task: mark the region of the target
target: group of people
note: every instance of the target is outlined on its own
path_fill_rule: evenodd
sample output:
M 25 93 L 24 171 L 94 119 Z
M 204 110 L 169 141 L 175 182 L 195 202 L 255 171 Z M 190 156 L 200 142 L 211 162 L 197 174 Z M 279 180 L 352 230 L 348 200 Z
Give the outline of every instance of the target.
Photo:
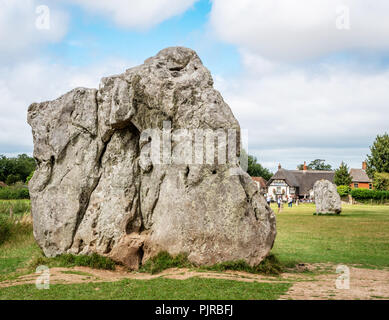
M 283 202 L 282 196 L 277 196 L 276 200 L 278 208 L 278 213 L 280 213 L 282 209 L 284 201 Z M 290 196 L 286 196 L 286 203 L 288 203 L 288 207 L 292 208 L 293 206 L 294 201 L 294 197 Z M 269 193 L 266 198 L 266 200 L 269 206 L 270 206 L 271 203 L 273 199 L 271 195 Z M 296 201 L 296 205 L 300 204 L 299 203 L 299 199 L 297 197 Z

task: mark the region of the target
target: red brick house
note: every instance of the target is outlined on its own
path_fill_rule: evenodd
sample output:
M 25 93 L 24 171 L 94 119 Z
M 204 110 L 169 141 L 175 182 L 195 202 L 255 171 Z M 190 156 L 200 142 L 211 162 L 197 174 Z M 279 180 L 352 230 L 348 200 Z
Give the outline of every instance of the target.
M 257 184 L 258 190 L 259 190 L 261 194 L 265 194 L 267 191 L 267 182 L 264 178 L 260 177 L 252 177 L 252 180 Z
M 369 178 L 366 172 L 366 168 L 367 166 L 366 162 L 362 162 L 362 168 L 360 169 L 350 169 L 350 175 L 352 178 L 352 182 L 350 186 L 352 188 L 373 189 L 373 184 L 372 186 L 373 181 Z

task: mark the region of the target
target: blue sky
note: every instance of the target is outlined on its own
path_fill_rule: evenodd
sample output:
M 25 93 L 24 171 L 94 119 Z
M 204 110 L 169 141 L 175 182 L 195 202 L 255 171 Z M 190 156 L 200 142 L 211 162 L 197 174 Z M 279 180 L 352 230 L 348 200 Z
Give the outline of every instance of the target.
M 235 46 L 215 40 L 207 29 L 209 16 L 212 6 L 208 0 L 203 0 L 195 3 L 187 11 L 146 30 L 130 30 L 121 28 L 104 16 L 94 14 L 74 5 L 65 5 L 70 15 L 70 21 L 68 33 L 60 43 L 50 44 L 47 49 L 48 53 L 68 64 L 75 66 L 85 66 L 92 62 L 99 63 L 112 56 L 125 60 L 132 61 L 137 64 L 141 64 L 146 58 L 154 55 L 163 48 L 171 46 L 182 46 L 194 48 L 202 58 L 204 64 L 214 73 L 227 76 L 239 72 L 240 60 L 238 51 Z
M 264 165 L 274 171 L 279 163 L 293 170 L 298 164 L 318 158 L 325 159 L 335 168 L 344 160 L 352 167 L 360 167 L 376 135 L 389 131 L 389 20 L 386 16 L 389 9 L 388 1 L 376 0 L 373 6 L 362 0 L 278 0 L 246 0 L 237 2 L 232 0 L 145 0 L 141 2 L 133 0 L 57 0 L 42 2 L 34 0 L 0 0 L 0 118 L 0 154 L 32 153 L 33 147 L 31 131 L 25 120 L 28 104 L 55 98 L 77 86 L 97 87 L 101 77 L 121 72 L 142 62 L 167 46 L 185 46 L 195 49 L 214 77 L 215 85 L 231 108 L 243 129 L 248 130 L 250 153 L 255 155 Z M 35 10 L 43 3 L 49 11 L 49 29 L 39 29 L 35 23 L 43 15 Z

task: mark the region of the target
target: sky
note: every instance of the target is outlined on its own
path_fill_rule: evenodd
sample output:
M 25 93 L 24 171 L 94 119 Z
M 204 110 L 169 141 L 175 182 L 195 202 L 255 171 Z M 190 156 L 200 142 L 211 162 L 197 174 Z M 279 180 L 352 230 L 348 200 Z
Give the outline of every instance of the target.
M 385 0 L 366 1 L 362 0 L 168 0 L 49 0 L 0 0 L 0 154 L 11 156 L 23 153 L 32 154 L 33 148 L 31 129 L 26 122 L 28 106 L 32 103 L 54 99 L 76 87 L 98 87 L 101 77 L 119 73 L 139 64 L 165 47 L 184 46 L 194 49 L 211 72 L 215 81 L 215 85 L 231 108 L 242 129 L 248 130 L 248 152 L 257 157 L 259 162 L 274 172 L 279 164 L 288 169 L 295 169 L 299 164 L 321 158 L 336 168 L 344 160 L 350 167 L 359 168 L 376 136 L 389 131 L 389 2 Z

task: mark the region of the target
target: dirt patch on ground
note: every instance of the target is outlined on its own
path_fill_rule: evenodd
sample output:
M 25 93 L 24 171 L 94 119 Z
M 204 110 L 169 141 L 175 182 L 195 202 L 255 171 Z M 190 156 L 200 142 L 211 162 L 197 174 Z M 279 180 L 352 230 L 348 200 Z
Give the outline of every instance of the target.
M 336 274 L 336 265 L 326 264 L 303 264 L 288 272 L 276 277 L 267 276 L 235 271 L 217 272 L 204 272 L 188 269 L 169 269 L 154 275 L 143 273 L 133 272 L 129 272 L 123 268 L 118 268 L 114 271 L 92 269 L 85 267 L 63 268 L 50 268 L 50 284 L 63 284 L 97 282 L 110 282 L 128 279 L 148 280 L 161 277 L 172 279 L 183 280 L 194 277 L 221 279 L 247 282 L 286 283 L 292 283 L 292 286 L 286 294 L 280 297 L 280 299 L 306 300 L 319 299 L 389 299 L 389 270 L 376 270 L 350 267 L 350 281 L 349 289 L 345 288 L 337 288 L 336 281 L 341 274 Z M 0 282 L 0 287 L 7 287 L 24 284 L 35 284 L 39 274 L 27 274 L 16 279 Z M 345 281 L 339 282 L 337 282 L 346 285 Z
M 230 280 L 250 282 L 256 281 L 259 282 L 267 282 L 280 280 L 278 279 L 280 278 L 270 277 L 242 272 L 226 271 L 228 272 L 205 272 L 195 271 L 188 269 L 183 269 L 173 268 L 154 275 L 145 273 L 129 272 L 122 268 L 118 268 L 114 271 L 92 269 L 87 267 L 76 267 L 72 268 L 50 268 L 50 284 L 62 284 L 94 282 L 111 282 L 126 279 L 148 280 L 162 277 L 171 279 L 184 280 L 194 277 L 223 279 Z M 35 273 L 21 276 L 16 279 L 7 281 L 0 282 L 0 288 L 24 284 L 34 284 L 40 275 Z M 282 282 L 288 282 L 286 279 Z
M 377 270 L 353 267 L 349 267 L 349 281 L 348 285 L 344 278 L 340 278 L 346 273 L 336 273 L 336 266 L 332 266 L 332 272 L 319 275 L 314 275 L 312 281 L 296 281 L 285 295 L 281 296 L 280 299 L 305 300 L 350 300 L 389 299 L 389 270 Z

